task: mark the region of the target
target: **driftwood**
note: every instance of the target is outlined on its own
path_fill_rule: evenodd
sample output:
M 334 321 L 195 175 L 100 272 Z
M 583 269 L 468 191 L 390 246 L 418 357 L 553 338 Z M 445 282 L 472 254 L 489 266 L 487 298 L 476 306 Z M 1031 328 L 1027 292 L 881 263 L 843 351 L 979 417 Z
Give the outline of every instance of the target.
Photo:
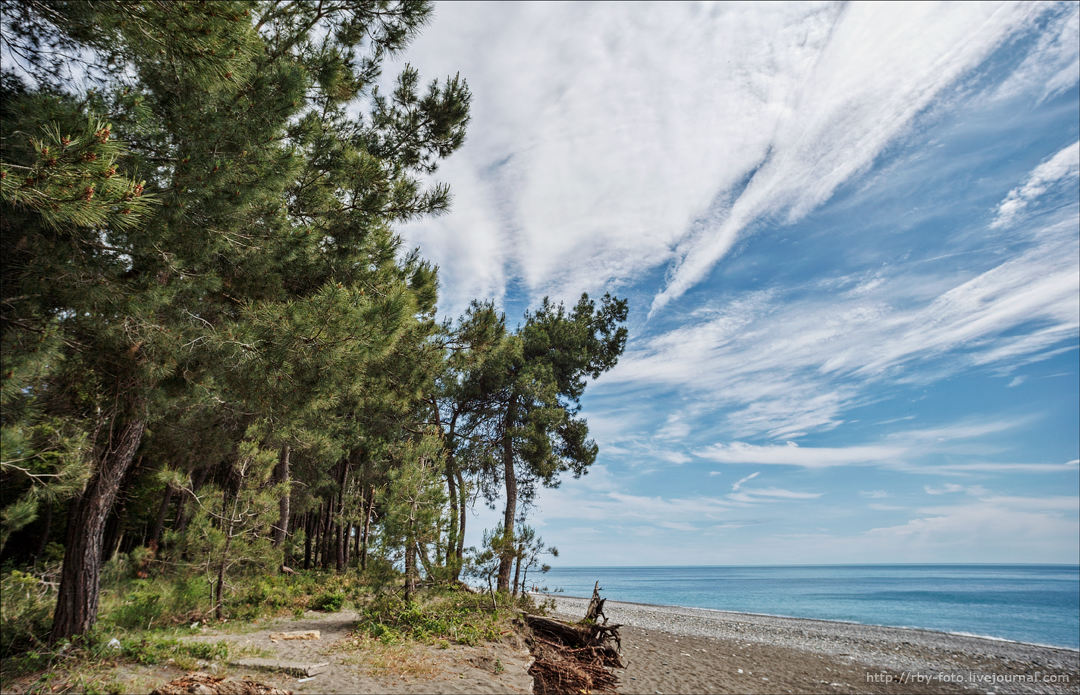
M 236 680 L 211 676 L 205 673 L 195 672 L 186 675 L 169 682 L 152 691 L 151 695 L 292 695 L 291 691 L 265 685 L 248 679 Z
M 539 695 L 574 692 L 614 692 L 618 681 L 611 668 L 625 668 L 620 658 L 621 642 L 618 634 L 619 624 L 610 624 L 603 612 L 604 599 L 599 597 L 599 582 L 597 581 L 584 619 L 576 624 L 528 614 L 523 616 L 532 633 L 532 653 L 535 661 L 528 671 L 534 678 L 534 691 Z
M 295 631 L 270 633 L 267 637 L 273 642 L 280 640 L 318 640 L 322 638 L 319 630 L 308 630 L 306 631 Z

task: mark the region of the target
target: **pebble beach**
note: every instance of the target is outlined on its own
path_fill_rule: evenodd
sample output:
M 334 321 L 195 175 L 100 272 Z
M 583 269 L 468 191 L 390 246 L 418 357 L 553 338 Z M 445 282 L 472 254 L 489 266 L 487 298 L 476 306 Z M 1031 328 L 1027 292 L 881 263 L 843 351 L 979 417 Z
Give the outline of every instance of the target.
M 1080 693 L 1080 652 L 1075 650 L 925 630 L 608 601 L 604 610 L 610 622 L 621 624 L 623 655 L 628 668 L 619 672 L 621 693 L 673 694 L 685 693 Z M 578 620 L 586 611 L 587 599 L 558 596 L 536 596 L 538 600 L 554 601 L 556 616 Z

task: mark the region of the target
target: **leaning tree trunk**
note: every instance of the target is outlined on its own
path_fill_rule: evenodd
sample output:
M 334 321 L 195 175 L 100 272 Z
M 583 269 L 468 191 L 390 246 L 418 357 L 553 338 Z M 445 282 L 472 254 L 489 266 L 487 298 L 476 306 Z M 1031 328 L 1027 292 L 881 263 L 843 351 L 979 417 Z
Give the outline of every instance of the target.
M 113 506 L 122 480 L 133 460 L 145 429 L 145 416 L 139 414 L 123 425 L 116 439 L 110 438 L 109 448 L 100 456 L 97 468 L 81 495 L 73 502 L 68 522 L 66 545 L 56 608 L 50 638 L 52 642 L 82 634 L 89 630 L 96 620 L 99 602 L 99 583 L 102 560 L 103 534 L 108 515 Z
M 511 430 L 515 415 L 515 403 L 511 402 L 508 407 L 504 424 L 503 439 L 503 460 L 506 497 L 506 504 L 504 512 L 504 533 L 498 573 L 497 586 L 498 591 L 509 591 L 510 577 L 514 555 L 513 545 L 514 533 L 514 522 L 516 515 L 517 489 L 516 475 L 514 465 L 513 445 Z

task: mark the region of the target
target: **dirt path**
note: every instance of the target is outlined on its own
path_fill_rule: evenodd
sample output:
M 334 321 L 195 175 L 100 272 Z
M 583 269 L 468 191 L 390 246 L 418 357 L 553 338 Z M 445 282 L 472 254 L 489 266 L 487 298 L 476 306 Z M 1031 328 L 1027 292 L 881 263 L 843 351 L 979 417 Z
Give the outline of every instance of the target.
M 527 673 L 531 658 L 526 647 L 513 637 L 502 643 L 473 646 L 451 645 L 444 648 L 418 644 L 384 645 L 375 640 L 359 640 L 352 633 L 359 615 L 351 610 L 328 614 L 310 612 L 296 620 L 280 620 L 257 624 L 256 629 L 238 633 L 208 629 L 202 634 L 184 638 L 191 641 L 211 642 L 226 641 L 232 653 L 242 652 L 259 654 L 243 661 L 266 665 L 275 664 L 281 669 L 270 670 L 249 665 L 215 664 L 214 675 L 249 676 L 256 681 L 303 693 L 532 693 L 532 679 Z M 271 633 L 319 630 L 319 640 L 270 640 Z M 307 679 L 295 670 L 321 663 L 329 664 Z

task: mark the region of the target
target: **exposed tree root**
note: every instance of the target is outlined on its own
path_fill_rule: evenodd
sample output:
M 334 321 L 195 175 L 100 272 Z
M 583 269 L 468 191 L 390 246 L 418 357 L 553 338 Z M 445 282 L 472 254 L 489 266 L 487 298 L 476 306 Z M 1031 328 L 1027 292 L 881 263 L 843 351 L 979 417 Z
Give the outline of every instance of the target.
M 151 695 L 291 695 L 291 691 L 281 689 L 265 685 L 248 679 L 236 680 L 211 676 L 205 673 L 197 672 L 188 674 L 167 683 L 152 691 Z
M 523 616 L 532 633 L 530 645 L 534 661 L 528 672 L 534 677 L 534 692 L 538 695 L 552 695 L 568 693 L 614 693 L 619 679 L 611 669 L 624 667 L 620 658 L 621 642 L 618 635 L 619 625 L 609 624 L 602 612 L 604 599 L 599 598 L 599 587 L 597 581 L 585 620 L 578 623 L 568 623 L 538 616 L 528 615 Z M 603 623 L 598 622 L 598 617 L 603 617 Z

